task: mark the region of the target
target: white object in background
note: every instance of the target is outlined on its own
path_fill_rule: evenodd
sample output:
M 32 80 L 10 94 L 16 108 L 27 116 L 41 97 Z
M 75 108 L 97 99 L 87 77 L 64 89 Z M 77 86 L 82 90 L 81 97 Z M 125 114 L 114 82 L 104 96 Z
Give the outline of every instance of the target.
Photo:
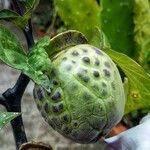
M 116 136 L 106 139 L 105 140 L 106 143 L 115 150 L 150 150 L 150 114 L 148 114 L 141 120 L 140 124 L 128 130 L 123 132 Z
M 8 9 L 10 6 L 10 0 L 0 0 L 0 8 L 3 8 Z

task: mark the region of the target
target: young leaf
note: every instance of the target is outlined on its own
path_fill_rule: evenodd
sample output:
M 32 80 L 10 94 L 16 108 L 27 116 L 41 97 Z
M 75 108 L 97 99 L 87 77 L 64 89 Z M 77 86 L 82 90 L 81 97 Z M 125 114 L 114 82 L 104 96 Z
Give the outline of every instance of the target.
M 126 75 L 128 79 L 128 83 L 126 87 L 127 89 L 128 87 L 127 99 L 125 111 L 125 114 L 138 109 L 146 108 L 150 108 L 150 78 L 149 74 L 146 73 L 142 67 L 133 60 L 127 56 L 118 52 L 108 49 L 104 51 L 113 59 L 113 60 L 124 72 Z
M 100 19 L 101 23 L 100 27 L 101 29 L 106 35 L 110 43 L 111 47 L 117 51 L 127 54 L 129 56 L 133 56 L 134 54 L 135 47 L 134 38 L 134 29 L 133 14 L 134 0 L 115 0 L 115 2 L 110 0 L 101 0 L 101 8 Z
M 0 110 L 0 130 L 8 123 L 15 118 L 20 115 L 20 113 L 6 112 L 1 112 Z
M 55 0 L 54 2 L 56 9 L 56 10 L 61 18 L 64 22 L 68 29 L 74 30 L 78 30 L 84 34 L 85 34 L 88 39 L 88 40 L 92 40 L 91 39 L 94 35 L 93 31 L 95 27 L 100 25 L 99 18 L 100 7 L 99 6 L 96 1 L 92 0 L 81 0 L 79 3 L 79 0 L 59 0 Z
M 42 86 L 47 90 L 49 91 L 50 87 L 49 86 L 49 81 L 48 76 L 44 74 L 44 72 L 45 70 L 41 68 L 42 65 L 45 66 L 50 60 L 48 61 L 49 58 L 47 56 L 47 60 L 45 54 L 43 49 L 42 49 L 42 44 L 40 47 L 38 44 L 36 48 L 36 46 L 33 48 L 38 50 L 38 51 L 43 50 L 43 51 L 41 51 L 41 56 L 45 55 L 44 59 L 40 58 L 40 55 L 38 55 L 38 59 L 34 60 L 34 56 L 36 55 L 32 55 L 31 54 L 32 58 L 28 57 L 19 41 L 15 35 L 10 32 L 7 28 L 2 25 L 0 25 L 0 59 L 8 65 L 16 69 L 18 69 L 28 76 L 36 83 Z M 41 43 L 43 44 L 42 41 Z M 35 65 L 36 63 L 36 67 Z M 41 63 L 42 61 L 42 64 Z

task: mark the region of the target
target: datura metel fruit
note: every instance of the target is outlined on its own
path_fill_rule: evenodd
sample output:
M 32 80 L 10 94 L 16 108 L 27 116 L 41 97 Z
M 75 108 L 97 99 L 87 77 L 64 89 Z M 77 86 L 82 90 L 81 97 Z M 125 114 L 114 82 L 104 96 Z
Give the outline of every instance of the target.
M 99 49 L 93 46 L 88 44 L 82 35 L 77 32 L 70 31 L 61 34 L 51 40 L 51 44 L 53 49 L 57 48 L 55 54 L 51 55 L 52 67 L 51 71 L 49 71 L 49 76 L 51 87 L 51 92 L 48 92 L 43 88 L 37 85 L 35 86 L 34 91 L 34 95 L 37 105 L 43 116 L 48 123 L 53 128 L 66 137 L 75 141 L 79 143 L 90 143 L 95 142 L 101 137 L 107 135 L 110 131 L 121 119 L 123 115 L 125 102 L 125 98 L 124 93 L 123 86 L 119 72 L 116 66 L 109 56 Z

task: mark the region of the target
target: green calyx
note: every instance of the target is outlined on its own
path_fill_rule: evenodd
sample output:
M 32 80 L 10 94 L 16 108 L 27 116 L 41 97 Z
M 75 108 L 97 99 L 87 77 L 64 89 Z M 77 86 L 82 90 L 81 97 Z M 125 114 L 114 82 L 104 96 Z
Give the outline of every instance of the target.
M 48 78 L 48 76 L 50 73 L 53 67 L 52 59 L 57 55 L 63 51 L 63 49 L 79 44 L 87 43 L 87 40 L 82 33 L 79 32 L 74 30 L 72 30 L 59 34 L 53 38 L 51 39 L 47 36 L 46 36 L 37 42 L 35 45 L 31 50 L 31 51 L 28 55 L 28 60 L 27 62 L 29 65 L 32 64 L 32 69 L 40 71 L 39 76 L 37 73 L 36 78 L 37 76 L 36 80 L 34 77 L 35 84 L 36 83 L 42 86 L 48 91 L 50 91 L 50 82 Z M 33 70 L 32 73 L 33 74 L 34 74 Z M 45 81 L 45 77 L 47 78 Z M 29 75 L 28 73 L 27 75 Z
M 56 56 L 58 52 L 59 53 L 65 49 L 69 47 L 70 47 L 80 44 L 85 44 L 87 43 L 87 39 L 86 38 L 81 32 L 74 30 L 70 30 L 65 32 L 64 32 L 57 35 L 51 39 L 50 40 L 49 46 L 48 44 L 45 48 L 45 49 L 50 58 L 52 58 L 55 54 Z

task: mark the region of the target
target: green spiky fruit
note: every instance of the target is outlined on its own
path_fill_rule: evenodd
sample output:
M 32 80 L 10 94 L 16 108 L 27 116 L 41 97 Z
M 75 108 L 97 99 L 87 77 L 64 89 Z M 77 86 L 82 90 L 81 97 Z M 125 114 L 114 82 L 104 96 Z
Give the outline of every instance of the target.
M 52 59 L 52 64 L 53 68 L 49 74 L 49 78 L 51 82 L 51 92 L 49 93 L 41 87 L 36 85 L 34 89 L 34 94 L 36 101 L 38 107 L 46 121 L 56 130 L 64 136 L 73 140 L 80 143 L 89 143 L 97 141 L 100 137 L 104 136 L 119 122 L 123 115 L 125 100 L 124 92 L 122 82 L 118 71 L 116 66 L 110 58 L 104 52 L 97 48 L 93 46 L 86 44 L 81 44 L 65 48 L 55 55 Z

